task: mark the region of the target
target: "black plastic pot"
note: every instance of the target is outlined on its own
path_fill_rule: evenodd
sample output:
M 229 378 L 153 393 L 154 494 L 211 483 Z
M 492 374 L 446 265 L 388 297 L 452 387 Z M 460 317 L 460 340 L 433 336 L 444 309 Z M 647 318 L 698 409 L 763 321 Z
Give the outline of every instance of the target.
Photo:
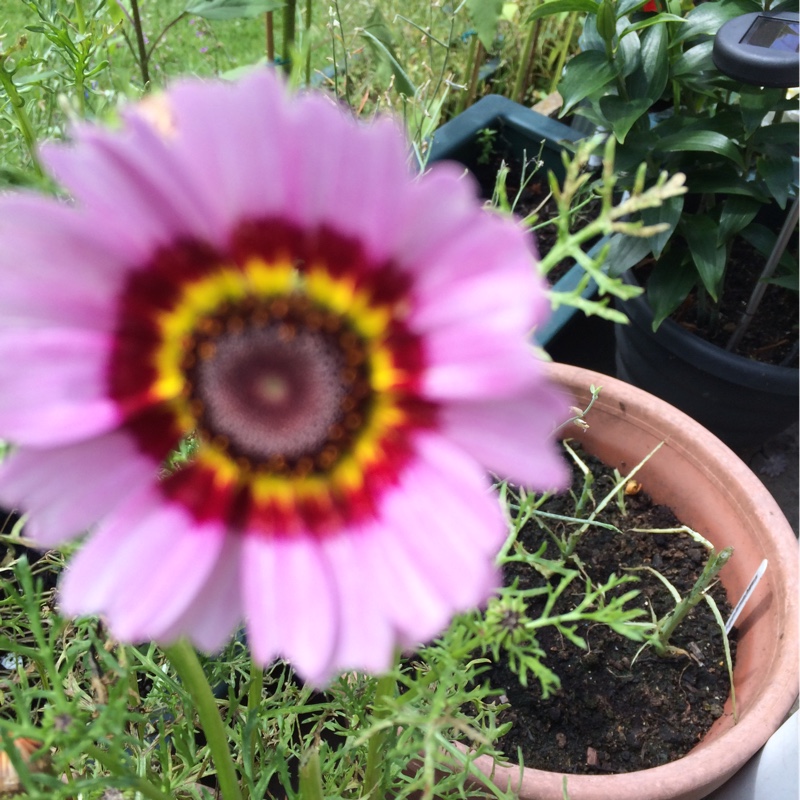
M 654 333 L 652 329 L 653 313 L 643 296 L 618 305 L 630 318 L 630 326 L 616 326 L 616 376 L 658 396 L 687 413 L 732 447 L 739 448 L 760 444 L 772 436 L 781 432 L 798 419 L 799 386 L 797 369 L 766 364 L 729 352 L 692 334 L 670 319 L 665 320 Z M 636 283 L 635 279 L 626 274 L 626 283 Z
M 562 155 L 564 144 L 584 138 L 585 134 L 499 95 L 488 95 L 442 126 L 433 134 L 428 162 L 452 160 L 462 164 L 475 174 L 486 197 L 491 197 L 496 175 L 479 164 L 484 150 L 483 131 L 493 131 L 492 147 L 504 157 L 522 162 L 523 157 L 542 159 L 544 174 L 550 170 L 561 180 L 564 174 Z M 554 360 L 611 374 L 614 366 L 614 343 L 613 324 L 598 317 L 588 317 L 574 308 L 561 306 L 535 335 L 537 343 L 544 347 Z M 577 264 L 559 280 L 554 289 L 560 291 L 571 291 L 585 274 Z M 597 296 L 597 286 L 592 281 L 583 294 L 591 300 Z

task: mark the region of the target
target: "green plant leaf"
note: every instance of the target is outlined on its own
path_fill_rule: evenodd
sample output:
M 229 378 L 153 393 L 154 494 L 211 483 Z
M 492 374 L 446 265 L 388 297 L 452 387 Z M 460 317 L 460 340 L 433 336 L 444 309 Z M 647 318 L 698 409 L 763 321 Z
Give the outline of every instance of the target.
M 731 195 L 725 198 L 722 208 L 717 237 L 717 245 L 722 246 L 737 233 L 750 224 L 763 204 L 753 198 L 739 195 Z
M 599 99 L 599 108 L 607 120 L 618 142 L 623 143 L 632 126 L 649 111 L 651 103 L 648 99 L 626 100 L 616 95 L 609 95 Z
M 654 331 L 658 329 L 662 322 L 682 304 L 697 282 L 697 273 L 690 261 L 681 257 L 681 252 L 679 248 L 672 248 L 659 259 L 647 283 L 646 290 L 646 297 L 654 316 L 652 326 Z
M 779 146 L 788 145 L 795 149 L 799 138 L 800 127 L 797 122 L 783 122 L 766 125 L 758 128 L 752 135 L 750 142 L 753 147 L 761 147 L 767 145 L 775 145 Z
M 601 4 L 595 0 L 549 0 L 537 6 L 527 19 L 526 24 L 548 16 L 565 12 L 583 12 L 589 14 L 596 14 Z
M 670 227 L 666 230 L 652 236 L 647 239 L 652 254 L 656 260 L 660 257 L 667 243 L 672 236 L 679 221 L 684 207 L 684 195 L 665 199 L 658 208 L 643 209 L 641 213 L 642 219 L 646 226 L 664 223 Z
M 714 301 L 718 301 L 721 286 L 726 264 L 727 249 L 718 245 L 718 225 L 711 217 L 699 215 L 686 215 L 681 219 L 680 226 L 686 239 L 693 262 L 706 289 Z
M 687 14 L 685 23 L 673 39 L 673 44 L 684 42 L 701 35 L 715 35 L 721 26 L 728 20 L 746 13 L 762 10 L 760 3 L 743 0 L 727 0 L 727 2 L 713 2 L 700 4 Z
M 212 20 L 225 20 L 254 17 L 266 12 L 282 8 L 285 4 L 285 0 L 189 0 L 184 10 L 189 14 Z
M 394 55 L 392 49 L 385 44 L 376 36 L 368 30 L 362 29 L 359 34 L 367 40 L 374 52 L 388 63 L 395 77 L 395 87 L 400 93 L 412 98 L 416 92 L 416 88 Z
M 564 101 L 561 115 L 567 113 L 571 108 L 582 100 L 594 94 L 601 94 L 608 87 L 614 83 L 616 73 L 613 67 L 608 61 L 604 53 L 597 51 L 590 51 L 580 53 L 571 59 L 565 68 L 563 77 L 559 83 L 558 89 Z
M 666 26 L 657 26 L 647 31 L 640 39 L 640 49 L 641 67 L 632 74 L 627 82 L 628 91 L 631 98 L 643 98 L 651 105 L 660 99 L 666 87 L 669 75 L 668 42 Z
M 685 19 L 677 15 L 666 13 L 649 16 L 645 19 L 632 24 L 626 29 L 622 35 L 625 36 L 630 33 L 649 28 L 655 26 L 659 28 L 663 28 L 662 23 L 670 22 L 685 23 Z
M 496 34 L 497 24 L 502 14 L 503 8 L 503 0 L 466 0 L 466 5 L 469 16 L 486 51 L 492 50 Z
M 772 196 L 781 208 L 785 208 L 791 186 L 797 183 L 796 169 L 792 157 L 788 154 L 776 148 L 771 148 L 770 151 L 756 161 L 756 169 L 759 176 L 763 178 Z
M 655 152 L 680 152 L 684 151 L 697 152 L 704 152 L 709 151 L 725 157 L 729 159 L 743 170 L 745 165 L 739 148 L 733 141 L 723 134 L 707 130 L 684 131 L 662 138 L 656 145 Z
M 775 110 L 786 92 L 781 89 L 765 89 L 761 87 L 742 87 L 739 97 L 739 108 L 745 130 L 748 136 L 753 135 L 760 127 L 766 114 Z
M 713 42 L 703 42 L 688 49 L 675 59 L 672 63 L 670 71 L 670 75 L 673 79 L 685 75 L 696 75 L 703 72 L 716 69 L 712 59 Z
M 609 244 L 604 263 L 610 277 L 617 277 L 650 255 L 650 245 L 647 238 L 631 236 L 620 233 L 613 233 L 609 239 Z

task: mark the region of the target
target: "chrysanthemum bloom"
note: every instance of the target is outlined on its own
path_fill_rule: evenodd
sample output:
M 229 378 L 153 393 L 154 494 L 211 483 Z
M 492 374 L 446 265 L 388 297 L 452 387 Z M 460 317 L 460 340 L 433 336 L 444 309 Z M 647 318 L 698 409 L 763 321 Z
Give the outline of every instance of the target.
M 29 511 L 28 533 L 43 547 L 54 546 L 91 528 L 90 535 L 63 575 L 60 606 L 69 615 L 101 613 L 120 640 L 170 642 L 183 635 L 212 652 L 244 621 L 253 655 L 261 664 L 285 656 L 305 678 L 320 683 L 342 669 L 382 670 L 395 650 L 438 634 L 454 613 L 481 603 L 498 583 L 493 560 L 506 531 L 486 469 L 541 489 L 562 481 L 564 469 L 549 436 L 566 412 L 565 400 L 546 382 L 526 336 L 548 309 L 527 236 L 513 222 L 484 211 L 460 169 L 441 165 L 419 180 L 409 172 L 406 143 L 392 121 L 360 125 L 320 94 L 292 98 L 272 73 L 260 72 L 237 84 L 183 82 L 158 99 L 130 108 L 116 131 L 85 124 L 74 131 L 74 144 L 44 147 L 43 159 L 75 204 L 20 193 L 0 198 L 0 435 L 17 446 L 0 471 L 0 503 Z M 164 468 L 166 458 L 187 436 L 197 441 L 194 459 L 174 472 Z

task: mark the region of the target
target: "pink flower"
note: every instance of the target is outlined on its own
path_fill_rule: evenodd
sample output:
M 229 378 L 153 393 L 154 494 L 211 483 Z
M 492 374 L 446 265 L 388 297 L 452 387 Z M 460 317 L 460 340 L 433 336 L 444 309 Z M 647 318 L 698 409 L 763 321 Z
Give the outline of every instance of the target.
M 66 615 L 101 613 L 120 640 L 170 642 L 184 635 L 206 652 L 216 650 L 244 621 L 253 655 L 261 664 L 286 656 L 304 677 L 319 684 L 343 669 L 383 670 L 397 645 L 408 646 L 438 634 L 453 614 L 481 603 L 498 583 L 493 559 L 505 535 L 505 521 L 484 469 L 538 488 L 551 487 L 565 478 L 550 432 L 566 414 L 566 401 L 547 381 L 525 338 L 549 308 L 526 236 L 513 222 L 485 212 L 458 167 L 438 165 L 420 180 L 409 173 L 405 141 L 391 121 L 360 125 L 320 94 L 292 98 L 274 75 L 261 70 L 237 84 L 187 82 L 127 110 L 120 130 L 80 125 L 72 146 L 43 147 L 44 161 L 74 198 L 74 205 L 23 193 L 0 197 L 0 435 L 17 446 L 0 470 L 0 502 L 29 511 L 28 534 L 46 548 L 92 530 L 61 580 L 60 603 Z M 194 458 L 176 471 L 164 470 L 165 460 L 187 436 L 197 444 Z

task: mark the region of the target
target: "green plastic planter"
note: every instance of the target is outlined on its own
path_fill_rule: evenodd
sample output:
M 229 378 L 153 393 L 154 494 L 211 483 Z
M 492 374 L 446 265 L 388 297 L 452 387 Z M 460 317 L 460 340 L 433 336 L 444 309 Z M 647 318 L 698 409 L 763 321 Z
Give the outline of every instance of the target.
M 584 138 L 585 134 L 499 95 L 488 95 L 442 126 L 434 133 L 430 147 L 429 163 L 446 160 L 457 161 L 469 169 L 477 178 L 484 196 L 491 197 L 495 176 L 479 163 L 483 149 L 481 132 L 487 130 L 495 131 L 491 146 L 507 160 L 517 161 L 538 156 L 542 160 L 544 172 L 551 171 L 561 180 L 564 174 L 562 159 L 564 144 Z M 536 331 L 535 338 L 554 360 L 612 374 L 614 367 L 614 337 L 612 324 L 597 317 L 588 317 L 576 309 L 562 306 L 554 312 L 546 325 Z M 583 270 L 575 264 L 553 287 L 558 291 L 572 291 L 583 277 Z M 597 296 L 597 285 L 592 281 L 583 294 L 590 299 Z

